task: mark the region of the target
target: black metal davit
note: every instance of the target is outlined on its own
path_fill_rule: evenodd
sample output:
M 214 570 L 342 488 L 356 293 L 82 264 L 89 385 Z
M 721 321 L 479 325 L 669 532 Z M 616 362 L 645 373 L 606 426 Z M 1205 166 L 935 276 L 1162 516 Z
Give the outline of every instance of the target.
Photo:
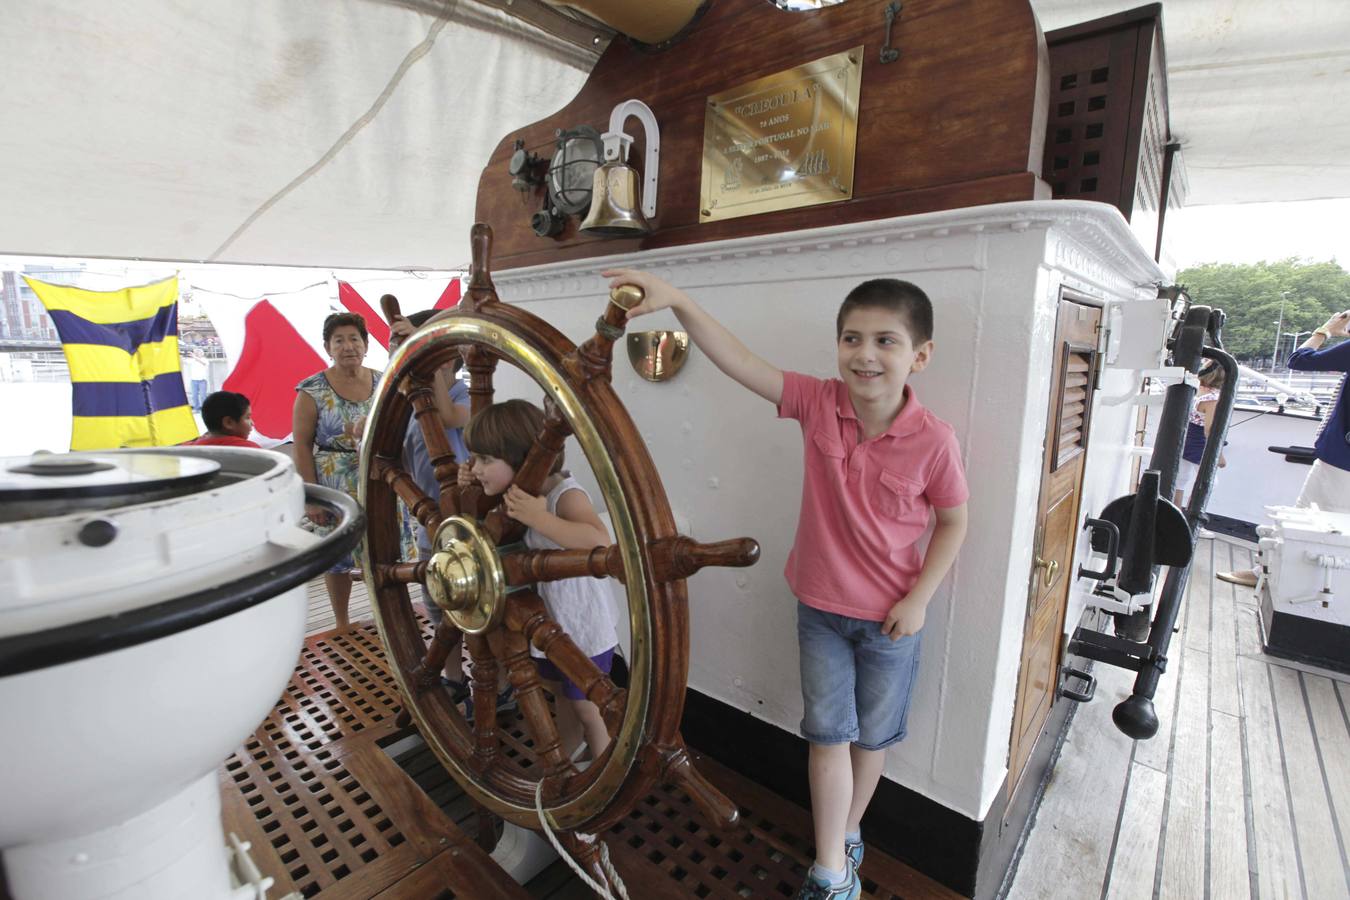
M 1236 394 L 1238 375 L 1236 359 L 1222 349 L 1223 311 L 1189 304 L 1169 344 L 1172 367 L 1183 369 L 1188 376 L 1167 388 L 1149 466 L 1142 472 L 1135 492 L 1110 502 L 1098 517 L 1086 519 L 1093 549 L 1106 555 L 1106 565 L 1099 571 L 1080 568 L 1077 576 L 1097 581 L 1096 595 L 1134 598 L 1143 609 L 1133 616 L 1118 615 L 1115 636 L 1078 626 L 1068 646 L 1069 653 L 1139 672 L 1131 695 L 1115 707 L 1112 718 L 1121 731 L 1134 739 L 1150 739 L 1159 729 L 1153 699 L 1161 674 L 1166 670 L 1167 653 L 1190 572 L 1197 528 L 1207 520 L 1206 509 Z M 1225 377 L 1193 489 L 1184 512 L 1171 501 L 1184 445 L 1187 423 L 1196 392 L 1195 378 L 1206 359 L 1223 368 Z M 1169 568 L 1155 604 L 1152 595 L 1162 565 Z M 1064 695 L 1080 700 L 1075 691 Z

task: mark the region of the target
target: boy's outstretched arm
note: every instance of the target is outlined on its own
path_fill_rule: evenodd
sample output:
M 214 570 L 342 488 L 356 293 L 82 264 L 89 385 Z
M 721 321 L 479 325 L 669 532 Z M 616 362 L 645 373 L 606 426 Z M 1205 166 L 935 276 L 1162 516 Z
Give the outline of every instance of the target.
M 924 625 L 927 607 L 939 585 L 949 570 L 965 538 L 967 529 L 967 507 L 964 503 L 959 506 L 947 508 L 934 508 L 937 522 L 927 549 L 919 576 L 909 593 L 893 605 L 882 624 L 882 632 L 897 641 L 900 637 L 917 633 Z
M 780 404 L 783 387 L 783 372 L 749 350 L 743 343 L 684 292 L 651 274 L 635 270 L 615 269 L 602 272 L 602 276 L 610 278 L 611 288 L 632 283 L 642 288 L 645 295 L 643 302 L 628 312 L 628 319 L 670 307 L 688 333 L 692 340 L 713 362 L 724 373 L 748 389 L 776 405 Z

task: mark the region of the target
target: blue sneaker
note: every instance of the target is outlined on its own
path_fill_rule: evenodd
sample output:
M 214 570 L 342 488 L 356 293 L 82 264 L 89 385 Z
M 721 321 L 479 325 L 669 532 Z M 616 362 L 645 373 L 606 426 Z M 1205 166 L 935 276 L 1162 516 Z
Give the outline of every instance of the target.
M 855 869 L 850 865 L 846 867 L 847 877 L 842 885 L 831 886 L 823 883 L 815 877 L 812 870 L 808 870 L 807 876 L 796 896 L 796 900 L 859 900 L 861 893 L 861 882 Z
M 845 839 L 844 847 L 846 856 L 852 868 L 855 873 L 859 873 L 864 854 L 864 845 L 862 840 L 853 841 Z

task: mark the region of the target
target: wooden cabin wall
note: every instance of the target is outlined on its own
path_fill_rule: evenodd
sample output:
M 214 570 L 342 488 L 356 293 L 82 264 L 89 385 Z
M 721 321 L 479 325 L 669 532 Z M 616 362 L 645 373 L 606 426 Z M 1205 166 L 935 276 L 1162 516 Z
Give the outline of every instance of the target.
M 858 0 L 813 12 L 786 12 L 763 0 L 715 0 L 688 36 L 664 52 L 641 52 L 621 38 L 609 46 L 576 99 L 553 116 L 504 136 L 479 180 L 477 219 L 492 225 L 496 238 L 494 268 L 502 270 L 544 263 L 991 203 L 1049 197 L 1049 188 L 1038 178 L 1043 154 L 1047 58 L 1043 38 L 1027 0 L 931 0 L 906 5 L 891 35 L 901 54 L 897 62 L 881 65 L 878 56 L 885 39 L 883 0 Z M 708 95 L 860 45 L 864 47 L 853 199 L 847 201 L 698 224 L 705 104 Z M 604 132 L 613 106 L 632 97 L 650 105 L 661 128 L 660 186 L 653 234 L 635 239 L 596 238 L 578 233 L 575 217 L 557 238 L 538 238 L 529 227 L 530 216 L 542 206 L 541 189 L 524 195 L 513 188 L 507 166 L 517 140 L 547 160 L 554 151 L 555 131 L 586 123 Z

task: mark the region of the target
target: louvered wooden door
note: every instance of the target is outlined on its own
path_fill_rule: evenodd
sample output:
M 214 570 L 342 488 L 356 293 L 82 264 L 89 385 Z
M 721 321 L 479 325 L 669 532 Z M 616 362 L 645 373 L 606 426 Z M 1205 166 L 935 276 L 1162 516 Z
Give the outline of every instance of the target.
M 1038 736 L 1057 697 L 1061 642 L 1076 538 L 1084 462 L 1090 425 L 1101 308 L 1066 296 L 1060 300 L 1056 329 L 1054 367 L 1051 387 L 1035 547 L 1010 751 L 1010 794 L 1017 790 Z

